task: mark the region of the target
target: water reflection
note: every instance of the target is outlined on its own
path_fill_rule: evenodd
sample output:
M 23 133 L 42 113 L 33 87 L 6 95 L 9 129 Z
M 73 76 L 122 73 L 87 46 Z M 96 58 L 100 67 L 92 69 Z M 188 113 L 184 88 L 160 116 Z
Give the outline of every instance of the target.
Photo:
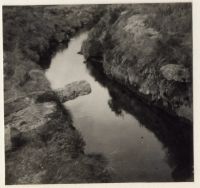
M 112 176 L 112 182 L 142 182 L 146 181 L 150 182 L 155 181 L 183 181 L 192 180 L 192 166 L 193 162 L 192 139 L 192 126 L 186 124 L 175 118 L 170 117 L 161 111 L 146 105 L 139 100 L 134 95 L 129 92 L 121 85 L 114 83 L 108 79 L 102 73 L 101 67 L 92 62 L 83 63 L 84 59 L 78 52 L 81 48 L 82 41 L 88 36 L 86 32 L 75 38 L 69 43 L 69 47 L 56 55 L 52 60 L 51 65 L 46 74 L 51 84 L 52 88 L 62 87 L 71 82 L 77 80 L 86 80 L 90 83 L 92 90 L 91 94 L 77 98 L 76 100 L 69 101 L 65 103 L 65 107 L 71 112 L 74 127 L 79 130 L 86 144 L 84 150 L 86 155 L 91 155 L 91 153 L 100 153 L 105 157 L 100 161 L 107 161 L 106 168 Z
M 172 176 L 175 181 L 184 181 L 189 179 L 191 182 L 193 179 L 193 131 L 192 126 L 174 117 L 172 117 L 158 109 L 146 105 L 140 100 L 122 86 L 118 84 L 114 83 L 103 75 L 102 67 L 96 62 L 87 62 L 86 65 L 90 73 L 100 84 L 108 89 L 111 98 L 108 102 L 110 109 L 115 112 L 117 116 L 122 115 L 122 111 L 126 111 L 128 113 L 133 115 L 140 123 L 143 126 L 154 133 L 154 134 L 162 143 L 166 153 L 166 159 L 168 163 L 172 169 Z

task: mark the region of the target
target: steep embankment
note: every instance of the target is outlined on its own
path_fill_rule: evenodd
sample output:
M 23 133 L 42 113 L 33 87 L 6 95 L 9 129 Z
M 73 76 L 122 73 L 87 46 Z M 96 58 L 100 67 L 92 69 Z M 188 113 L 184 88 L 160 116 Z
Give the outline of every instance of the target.
M 63 92 L 59 91 L 59 97 L 51 90 L 50 85 L 44 74 L 42 67 L 48 67 L 52 53 L 61 45 L 67 43 L 68 40 L 80 30 L 93 25 L 98 19 L 104 8 L 100 6 L 42 6 L 28 7 L 24 7 L 3 7 L 4 70 L 4 89 L 5 131 L 6 159 L 6 184 L 49 183 L 96 182 L 103 182 L 108 181 L 109 177 L 106 168 L 106 161 L 99 155 L 88 155 L 84 154 L 84 142 L 80 134 L 74 128 L 70 113 L 63 107 L 59 99 Z M 70 94 L 69 98 L 74 98 Z M 63 100 L 67 100 L 65 95 Z
M 87 40 L 83 43 L 82 52 L 88 61 L 98 61 L 103 68 L 105 74 L 112 79 L 117 81 L 126 86 L 151 105 L 155 105 L 169 112 L 174 115 L 179 116 L 192 121 L 192 25 L 191 4 L 155 4 L 153 5 L 118 5 L 110 7 L 105 15 L 91 31 Z

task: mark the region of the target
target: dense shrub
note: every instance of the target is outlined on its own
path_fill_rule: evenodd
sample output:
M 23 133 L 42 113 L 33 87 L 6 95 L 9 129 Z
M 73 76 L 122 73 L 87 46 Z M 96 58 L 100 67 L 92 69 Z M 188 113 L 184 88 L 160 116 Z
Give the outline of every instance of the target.
M 51 48 L 52 46 L 51 42 L 56 43 L 68 41 L 70 36 L 74 35 L 76 31 L 88 25 L 94 24 L 101 14 L 104 9 L 104 6 L 93 5 L 89 6 L 85 6 L 79 5 L 81 6 L 18 6 L 20 7 L 15 6 L 3 7 L 3 41 L 5 51 L 10 51 L 15 48 L 16 44 L 18 44 L 21 50 L 27 57 L 36 62 L 39 62 L 41 56 Z M 76 19 L 73 18 L 76 17 Z

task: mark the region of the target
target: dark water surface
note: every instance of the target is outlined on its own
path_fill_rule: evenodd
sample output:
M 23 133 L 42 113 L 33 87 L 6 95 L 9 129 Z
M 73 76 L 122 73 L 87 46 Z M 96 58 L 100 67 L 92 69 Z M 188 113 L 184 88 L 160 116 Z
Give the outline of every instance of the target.
M 90 63 L 84 63 L 84 56 L 77 54 L 80 50 L 83 40 L 87 38 L 87 31 L 74 38 L 70 42 L 68 48 L 58 53 L 53 57 L 50 68 L 47 70 L 46 75 L 54 89 L 62 87 L 71 82 L 78 80 L 86 80 L 90 83 L 92 90 L 91 94 L 87 95 L 65 103 L 66 108 L 70 111 L 73 117 L 74 127 L 79 130 L 86 144 L 85 149 L 85 153 L 101 153 L 108 161 L 108 168 L 112 175 L 112 181 L 117 182 L 164 181 L 192 181 L 192 166 L 193 162 L 192 137 L 192 127 L 155 109 L 151 108 L 144 104 L 130 93 L 120 86 L 113 83 L 104 76 L 99 70 L 101 68 L 95 66 Z

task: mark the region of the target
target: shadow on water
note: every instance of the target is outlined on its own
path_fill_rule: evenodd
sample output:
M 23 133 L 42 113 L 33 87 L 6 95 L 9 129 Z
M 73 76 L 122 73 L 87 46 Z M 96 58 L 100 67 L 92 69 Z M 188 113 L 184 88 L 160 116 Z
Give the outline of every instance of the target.
M 193 181 L 193 130 L 192 125 L 183 121 L 179 118 L 173 117 L 167 114 L 161 110 L 145 104 L 132 93 L 119 84 L 115 83 L 106 77 L 103 73 L 102 67 L 96 62 L 86 62 L 87 69 L 89 70 L 90 75 L 94 77 L 102 86 L 107 88 L 111 98 L 108 102 L 110 109 L 115 112 L 118 116 L 122 115 L 122 110 L 126 111 L 127 113 L 131 114 L 140 122 L 141 126 L 146 127 L 149 131 L 153 132 L 156 137 L 160 140 L 166 153 L 166 159 L 168 163 L 172 170 L 172 178 L 176 181 Z

